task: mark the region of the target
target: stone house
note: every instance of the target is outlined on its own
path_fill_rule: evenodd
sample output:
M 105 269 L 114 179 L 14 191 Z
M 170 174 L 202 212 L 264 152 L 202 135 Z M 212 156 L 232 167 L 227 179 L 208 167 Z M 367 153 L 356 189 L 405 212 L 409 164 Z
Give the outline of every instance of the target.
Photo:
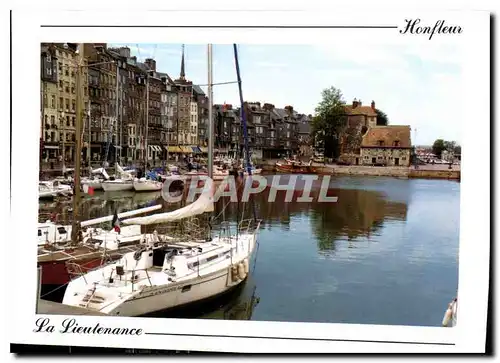
M 356 158 L 356 164 L 369 165 L 403 166 L 407 167 L 410 165 L 411 145 L 411 131 L 410 126 L 402 125 L 392 125 L 390 126 L 373 126 L 368 128 L 362 139 L 360 151 L 360 155 L 361 159 Z
M 354 99 L 351 105 L 345 105 L 345 111 L 347 118 L 347 126 L 345 131 L 341 138 L 340 147 L 340 154 L 359 154 L 359 150 L 361 145 L 361 137 L 369 127 L 377 126 L 377 117 L 374 100 L 372 101 L 370 106 L 363 106 L 361 100 Z

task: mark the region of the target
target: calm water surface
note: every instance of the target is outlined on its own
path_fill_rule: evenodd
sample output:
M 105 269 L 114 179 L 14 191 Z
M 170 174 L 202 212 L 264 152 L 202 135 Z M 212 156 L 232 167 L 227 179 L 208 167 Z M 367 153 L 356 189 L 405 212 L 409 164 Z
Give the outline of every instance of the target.
M 259 243 L 253 275 L 242 288 L 225 297 L 193 311 L 170 312 L 165 316 L 275 321 L 440 326 L 446 305 L 456 294 L 458 283 L 458 265 L 460 184 L 455 181 L 383 178 L 339 177 L 331 180 L 329 195 L 338 196 L 338 203 L 284 203 L 284 195 L 274 203 L 268 203 L 266 192 L 255 198 L 257 215 L 264 220 L 258 239 Z M 123 211 L 163 202 L 166 210 L 178 208 L 164 204 L 159 193 L 122 193 L 98 193 L 84 202 L 84 216 L 90 218 L 113 214 L 113 210 Z M 41 213 L 57 208 L 64 211 L 64 203 L 40 203 Z M 236 219 L 237 204 L 231 204 L 225 209 L 226 219 Z M 225 201 L 220 201 L 217 206 L 219 213 Z

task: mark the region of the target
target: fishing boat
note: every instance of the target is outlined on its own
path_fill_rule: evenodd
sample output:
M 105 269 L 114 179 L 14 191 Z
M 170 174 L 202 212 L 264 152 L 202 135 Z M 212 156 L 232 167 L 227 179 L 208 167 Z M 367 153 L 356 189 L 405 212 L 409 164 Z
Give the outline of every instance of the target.
M 313 167 L 311 162 L 307 163 L 307 164 L 300 161 L 295 160 L 285 159 L 285 161 L 280 161 L 276 162 L 275 167 L 277 172 L 289 173 L 308 174 L 313 174 L 317 173 L 317 168 Z
M 125 254 L 121 259 L 84 274 L 74 279 L 69 283 L 64 296 L 63 304 L 81 307 L 94 311 L 111 315 L 128 316 L 138 316 L 196 302 L 222 294 L 240 285 L 248 277 L 250 260 L 255 249 L 260 222 L 254 215 L 254 219 L 242 220 L 238 225 L 234 234 L 229 234 L 230 228 L 223 228 L 219 235 L 213 236 L 208 232 L 206 240 L 181 237 L 173 241 L 163 238 L 155 232 L 145 237 L 145 244 L 136 251 Z M 183 220 L 206 213 L 211 213 L 214 209 L 214 190 L 211 178 L 213 173 L 212 151 L 213 145 L 212 106 L 212 78 L 211 71 L 212 57 L 211 44 L 208 48 L 209 78 L 209 148 L 208 177 L 203 193 L 195 202 L 174 211 L 124 220 L 123 224 L 148 225 L 159 225 Z M 234 47 L 235 58 L 241 100 L 242 96 L 236 44 Z M 248 138 L 245 117 L 242 117 L 244 125 L 244 137 Z M 248 170 L 251 175 L 249 163 Z

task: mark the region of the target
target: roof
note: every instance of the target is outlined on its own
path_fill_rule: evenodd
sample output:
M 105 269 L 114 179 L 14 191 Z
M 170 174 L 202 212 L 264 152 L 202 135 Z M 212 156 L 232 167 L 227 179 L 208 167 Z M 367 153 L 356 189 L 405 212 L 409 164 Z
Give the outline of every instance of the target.
M 358 106 L 355 108 L 352 107 L 352 105 L 346 105 L 345 107 L 347 115 L 362 115 L 373 116 L 377 116 L 377 115 L 374 109 L 370 106 Z
M 405 148 L 411 148 L 411 130 L 410 126 L 404 125 L 391 125 L 389 126 L 378 126 L 370 127 L 364 135 L 362 140 L 361 147 L 378 147 L 382 146 L 387 147 L 394 147 L 394 141 L 399 141 L 398 147 Z M 380 145 L 379 141 L 383 141 L 383 145 Z
M 199 85 L 193 85 L 193 91 L 198 94 L 201 95 L 205 95 L 204 91 L 203 91 Z

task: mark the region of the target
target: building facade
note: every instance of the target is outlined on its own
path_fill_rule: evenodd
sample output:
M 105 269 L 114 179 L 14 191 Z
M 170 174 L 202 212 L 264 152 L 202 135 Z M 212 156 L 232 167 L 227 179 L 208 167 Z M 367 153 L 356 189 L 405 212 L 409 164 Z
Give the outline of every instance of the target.
M 410 126 L 400 126 L 393 125 L 389 126 L 370 126 L 362 138 L 360 158 L 356 164 L 369 165 L 398 166 L 403 166 L 407 167 L 410 165 L 411 147 L 411 136 Z
M 59 137 L 59 128 L 58 101 L 59 97 L 58 86 L 58 82 L 57 59 L 55 47 L 50 44 L 42 43 L 41 48 L 41 131 L 40 135 L 42 142 L 40 160 L 47 162 L 56 162 L 60 154 Z

